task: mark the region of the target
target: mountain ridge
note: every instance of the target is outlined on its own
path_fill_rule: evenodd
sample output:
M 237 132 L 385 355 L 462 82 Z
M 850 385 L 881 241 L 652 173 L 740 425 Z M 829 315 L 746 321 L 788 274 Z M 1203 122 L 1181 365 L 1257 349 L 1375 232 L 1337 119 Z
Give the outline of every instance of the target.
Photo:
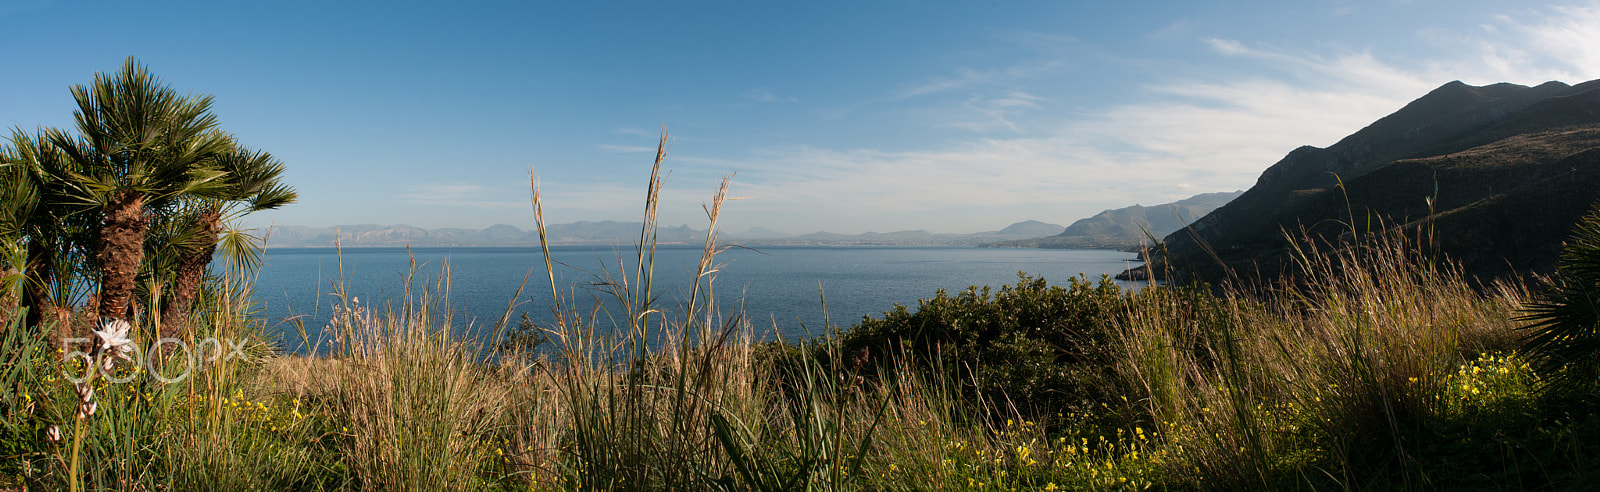
M 448 228 L 424 229 L 404 224 L 387 225 L 357 224 L 321 228 L 295 225 L 273 226 L 266 231 L 269 248 L 340 247 L 529 247 L 540 245 L 537 233 L 506 224 L 497 224 L 481 229 Z M 1036 236 L 1041 232 L 1052 233 L 1063 230 L 1063 226 L 1027 219 L 999 230 L 967 234 L 953 233 L 936 233 L 920 230 L 843 234 L 820 231 L 806 234 L 787 234 L 760 227 L 753 227 L 745 232 L 719 231 L 719 238 L 726 242 L 749 246 L 976 246 L 990 242 Z M 551 245 L 629 245 L 637 241 L 640 227 L 639 222 L 603 221 L 580 221 L 546 226 L 546 235 Z M 682 225 L 657 227 L 657 244 L 702 244 L 706 231 Z
M 1600 111 L 1600 80 L 1573 85 L 1552 81 L 1533 87 L 1502 83 L 1476 87 L 1453 80 L 1326 148 L 1300 147 L 1266 169 L 1249 191 L 1186 228 L 1165 236 L 1161 268 L 1172 270 L 1178 278 L 1217 282 L 1233 277 L 1228 272 L 1258 272 L 1269 276 L 1286 270 L 1289 243 L 1284 234 L 1303 235 L 1329 241 L 1377 227 L 1431 232 L 1428 247 L 1460 263 L 1467 274 L 1485 281 L 1510 275 L 1544 274 L 1553 270 L 1556 252 L 1572 223 L 1600 197 Z
M 1061 249 L 1113 249 L 1133 251 L 1150 246 L 1152 242 L 1145 232 L 1159 238 L 1179 229 L 1234 199 L 1244 192 L 1238 191 L 1199 194 L 1173 202 L 1146 207 L 1138 204 L 1117 209 L 1107 209 L 1093 216 L 1075 221 L 1059 233 L 1051 236 L 986 244 L 985 247 L 1005 247 Z

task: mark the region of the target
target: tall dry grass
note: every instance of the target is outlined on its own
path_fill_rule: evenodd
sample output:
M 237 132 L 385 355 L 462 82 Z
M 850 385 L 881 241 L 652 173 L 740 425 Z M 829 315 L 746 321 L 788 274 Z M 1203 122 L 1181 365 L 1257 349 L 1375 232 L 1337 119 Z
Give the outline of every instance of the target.
M 398 303 L 381 310 L 362 304 L 337 284 L 333 295 L 340 301 L 322 331 L 328 351 L 313 357 L 280 357 L 266 372 L 266 383 L 322 419 L 323 434 L 314 437 L 312 447 L 345 472 L 339 487 L 363 490 L 413 490 L 478 489 L 494 482 L 498 469 L 493 458 L 502 445 L 498 437 L 514 389 L 491 362 L 481 340 L 494 336 L 475 326 L 460 327 L 448 306 L 450 271 L 446 262 L 436 278 L 422 279 L 413 263 Z
M 1328 478 L 1351 487 L 1362 482 L 1352 471 L 1372 464 L 1360 462 L 1374 455 L 1389 456 L 1400 469 L 1413 451 L 1403 439 L 1437 416 L 1447 404 L 1445 384 L 1455 370 L 1485 354 L 1515 347 L 1517 324 L 1512 321 L 1525 294 L 1515 286 L 1495 285 L 1484 294 L 1447 261 L 1431 257 L 1400 233 L 1382 233 L 1335 246 L 1301 241 L 1295 272 L 1268 289 L 1230 289 L 1219 295 L 1198 295 L 1178 289 L 1151 289 L 1135 296 L 1126 325 L 1121 328 L 1118 371 L 1136 407 L 1152 420 L 1174 430 L 1163 435 L 1186 454 L 1180 466 L 1215 483 L 1267 485 Z M 1402 480 L 1417 479 L 1402 472 Z
M 843 488 L 857 481 L 888 393 L 850 386 L 856 378 L 833 373 L 829 365 L 811 363 L 774 376 L 753 359 L 753 329 L 738 313 L 725 314 L 714 300 L 718 221 L 730 184 L 725 178 L 705 209 L 710 224 L 692 285 L 681 305 L 665 305 L 653 289 L 656 215 L 668 138 L 663 134 L 645 196 L 643 224 L 634 257 L 619 260 L 617 270 L 599 273 L 595 285 L 602 299 L 559 291 L 548 246 L 544 247 L 554 325 L 545 327 L 552 351 L 498 353 L 491 360 L 472 357 L 485 352 L 480 344 L 450 338 L 451 317 L 437 293 L 449 290 L 445 280 L 408 295 L 398 311 L 378 312 L 345 297 L 324 333 L 333 333 L 332 352 L 321 358 L 282 358 L 270 369 L 280 389 L 319 408 L 339 430 L 321 440 L 349 471 L 349 487 L 372 490 L 420 490 L 478 488 L 507 483 L 581 490 Z M 545 240 L 541 197 L 536 183 L 532 199 L 541 240 Z
M 1125 312 L 1103 321 L 1114 331 L 1103 393 L 1124 396 L 1102 404 L 1100 414 L 1056 418 L 1068 427 L 1047 429 L 1002 403 L 964 400 L 957 382 L 926 372 L 909 356 L 861 366 L 825 337 L 776 349 L 794 355 L 783 364 L 757 358 L 750 324 L 715 304 L 717 220 L 729 188 L 726 179 L 706 207 L 710 226 L 691 290 L 681 305 L 665 305 L 653 290 L 654 226 L 667 140 L 663 137 L 649 181 L 638 248 L 595 282 L 599 295 L 558 291 L 548 249 L 545 254 L 554 325 L 546 328 L 553 350 L 477 359 L 483 347 L 449 338 L 450 322 L 436 295 L 423 291 L 394 314 L 376 315 L 350 301 L 333 316 L 340 349 L 329 358 L 280 360 L 275 369 L 292 394 L 318 403 L 339 431 L 320 439 L 348 470 L 346 487 L 364 489 L 493 488 L 516 484 L 543 490 L 966 490 L 979 487 L 1112 489 L 1149 485 L 1210 488 L 1363 486 L 1362 470 L 1394 468 L 1401 488 L 1427 488 L 1428 477 L 1410 471 L 1408 436 L 1446 411 L 1458 368 L 1514 344 L 1520 290 L 1502 285 L 1483 293 L 1450 266 L 1398 235 L 1375 235 L 1345 244 L 1302 247 L 1296 274 L 1266 288 L 1213 291 L 1157 286 L 1124 293 Z M 543 240 L 542 201 L 535 184 L 532 201 Z

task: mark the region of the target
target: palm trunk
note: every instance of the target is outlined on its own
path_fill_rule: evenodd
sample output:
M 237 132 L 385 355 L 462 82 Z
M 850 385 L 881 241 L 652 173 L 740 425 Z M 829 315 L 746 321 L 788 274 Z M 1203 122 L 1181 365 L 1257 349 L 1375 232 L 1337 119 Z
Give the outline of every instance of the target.
M 202 230 L 196 243 L 184 249 L 173 283 L 173 289 L 162 308 L 161 317 L 162 326 L 161 330 L 162 336 L 171 336 L 184 332 L 189 325 L 189 316 L 200 286 L 216 249 L 221 228 L 221 213 L 214 209 L 203 211 L 198 218 Z
M 33 329 L 38 329 L 44 323 L 47 310 L 53 314 L 54 308 L 49 291 L 50 285 L 53 281 L 52 249 L 37 237 L 29 241 L 22 304 L 27 310 L 25 325 Z
M 143 211 L 144 194 L 136 191 L 126 190 L 117 193 L 105 207 L 97 258 L 101 269 L 98 314 L 102 322 L 119 319 L 127 320 L 131 308 L 136 276 L 143 256 L 143 240 L 148 228 L 148 221 Z

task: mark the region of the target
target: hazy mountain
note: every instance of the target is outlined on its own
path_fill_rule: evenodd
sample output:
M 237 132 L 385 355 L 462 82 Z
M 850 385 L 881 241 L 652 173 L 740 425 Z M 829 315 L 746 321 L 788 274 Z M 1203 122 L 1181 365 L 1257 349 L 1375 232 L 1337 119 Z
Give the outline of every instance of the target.
M 1283 231 L 1301 231 L 1324 239 L 1391 226 L 1429 233 L 1437 250 L 1461 262 L 1469 274 L 1482 278 L 1552 271 L 1560 245 L 1577 219 L 1600 197 L 1600 80 L 1572 86 L 1555 81 L 1532 87 L 1501 83 L 1482 87 L 1450 82 L 1327 148 L 1300 147 L 1266 170 L 1255 185 L 1233 201 L 1165 238 L 1166 263 L 1178 273 L 1210 280 L 1225 278 L 1227 271 L 1272 274 L 1284 268 L 1288 244 Z
M 1050 236 L 986 244 L 987 247 L 1011 247 L 1067 249 L 1110 249 L 1135 250 L 1143 246 L 1148 247 L 1152 242 L 1145 234 L 1146 230 L 1157 239 L 1177 230 L 1241 195 L 1242 191 L 1201 194 L 1175 202 L 1146 207 L 1139 205 L 1103 211 L 1091 217 L 1079 220 L 1058 233 Z
M 1015 223 L 993 234 L 997 235 L 1033 237 L 1049 236 L 1057 234 L 1064 230 L 1062 226 L 1034 220 Z
M 272 229 L 268 241 L 269 247 L 334 247 L 336 236 L 343 247 L 395 247 L 402 246 L 431 247 L 454 246 L 466 247 L 485 246 L 536 246 L 538 242 L 537 232 L 509 225 L 499 224 L 480 230 L 454 228 L 424 229 L 402 225 L 349 225 L 321 228 L 298 226 L 277 226 Z M 594 222 L 584 221 L 566 224 L 555 224 L 547 227 L 547 235 L 552 245 L 591 244 L 629 244 L 637 239 L 640 225 L 614 221 Z M 683 243 L 703 240 L 703 233 L 684 226 L 674 227 L 663 227 L 658 230 L 658 240 L 664 244 Z
M 736 238 L 742 245 L 848 246 L 916 246 L 939 247 L 974 247 L 998 241 L 1014 240 L 1062 230 L 1062 226 L 1034 220 L 1029 220 L 1012 224 L 1000 230 L 966 234 L 948 233 L 935 233 L 923 230 L 911 230 L 880 233 L 842 234 L 826 232 L 818 232 L 796 236 L 761 238 Z
M 733 234 L 733 236 L 742 238 L 761 239 L 772 239 L 792 236 L 789 234 L 758 226 L 750 228 L 744 232 Z
M 383 226 L 366 224 L 319 228 L 299 226 L 276 226 L 270 232 L 268 247 L 332 247 L 337 237 L 343 247 L 495 247 L 538 246 L 537 232 L 501 224 L 478 230 L 454 228 L 423 229 L 405 225 Z M 724 231 L 718 235 L 722 242 L 751 246 L 782 245 L 833 246 L 925 246 L 946 247 L 975 246 L 983 243 L 1028 237 L 1061 231 L 1063 226 L 1035 221 L 1023 221 L 997 231 L 968 234 L 931 233 L 919 230 L 882 233 L 844 234 L 821 232 L 799 235 L 786 234 L 757 226 L 741 233 Z M 546 236 L 552 245 L 631 245 L 638 241 L 640 224 L 614 221 L 582 221 L 572 223 L 547 225 Z M 657 240 L 659 244 L 701 244 L 705 238 L 705 231 L 686 226 L 658 227 Z

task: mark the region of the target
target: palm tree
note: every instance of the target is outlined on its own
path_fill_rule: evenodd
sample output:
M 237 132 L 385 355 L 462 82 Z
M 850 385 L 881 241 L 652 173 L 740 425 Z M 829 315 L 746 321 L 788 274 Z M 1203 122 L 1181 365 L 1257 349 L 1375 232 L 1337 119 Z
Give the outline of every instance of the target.
M 1573 371 L 1588 372 L 1578 377 L 1594 376 L 1600 368 L 1600 203 L 1596 208 L 1580 220 L 1564 248 L 1556 276 L 1547 283 L 1545 291 L 1528 304 L 1523 319 L 1533 321 L 1527 328 L 1533 331 L 1524 347 L 1536 358 L 1541 373 L 1552 375 L 1554 381 L 1573 378 Z
M 3 271 L 0 275 L 0 290 L 8 301 L 14 297 L 30 297 L 34 293 L 27 284 L 30 243 L 28 237 L 29 222 L 39 203 L 39 187 L 35 185 L 30 175 L 33 148 L 30 136 L 18 129 L 14 129 L 9 145 L 0 146 L 0 260 L 3 264 Z M 36 310 L 31 310 L 27 326 L 36 326 Z M 22 299 L 22 306 L 31 306 L 29 299 Z M 8 311 L 4 319 L 11 319 Z
M 76 139 L 60 131 L 50 131 L 50 140 L 79 169 L 66 175 L 67 192 L 76 204 L 98 213 L 94 246 L 94 260 L 99 269 L 98 315 L 102 323 L 129 317 L 136 277 L 143 257 L 143 243 L 151 212 L 165 208 L 184 195 L 213 193 L 223 173 L 212 166 L 212 161 L 233 148 L 232 138 L 216 129 L 217 119 L 210 111 L 211 96 L 181 96 L 150 73 L 131 56 L 120 70 L 113 74 L 97 73 L 92 84 L 70 89 L 79 107 L 75 114 L 79 135 Z
M 58 304 L 71 304 L 81 283 L 76 281 L 78 269 L 74 265 L 83 252 L 82 218 L 74 215 L 71 209 L 62 205 L 64 193 L 59 177 L 72 171 L 72 162 L 48 141 L 49 131 L 40 131 L 36 136 L 14 128 L 10 137 L 11 146 L 0 153 L 4 166 L 0 171 L 4 184 L 0 191 L 0 247 L 9 257 L 20 251 L 21 263 L 18 275 L 8 276 L 6 286 L 10 292 L 14 280 L 21 280 L 21 306 L 28 308 L 26 326 L 38 327 Z
M 170 293 L 162 307 L 161 316 L 163 335 L 181 332 L 188 326 L 188 317 L 200 286 L 217 249 L 224 238 L 225 221 L 231 218 L 259 211 L 279 208 L 294 201 L 297 193 L 280 181 L 285 166 L 268 153 L 240 148 L 217 158 L 216 168 L 226 173 L 218 182 L 217 192 L 208 196 L 193 196 L 186 199 L 180 221 L 185 226 L 174 242 L 179 245 L 177 262 L 168 288 Z M 227 236 L 231 241 L 226 243 L 225 252 L 238 263 L 252 266 L 259 262 L 259 252 L 248 236 L 235 231 Z

